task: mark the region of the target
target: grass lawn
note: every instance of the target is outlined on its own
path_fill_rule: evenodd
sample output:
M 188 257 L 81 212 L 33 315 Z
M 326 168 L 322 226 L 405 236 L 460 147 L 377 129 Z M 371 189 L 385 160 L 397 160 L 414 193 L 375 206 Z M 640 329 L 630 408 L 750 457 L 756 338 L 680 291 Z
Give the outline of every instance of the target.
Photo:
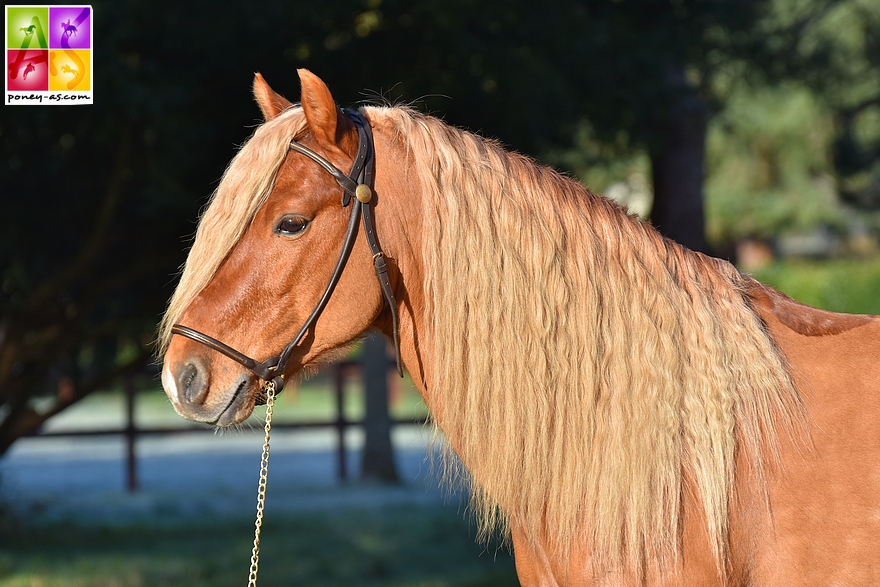
M 496 544 L 482 545 L 475 543 L 473 528 L 454 507 L 406 505 L 373 510 L 341 510 L 302 515 L 272 516 L 264 526 L 259 578 L 259 585 L 311 586 L 480 587 L 518 585 L 511 554 Z M 0 587 L 240 587 L 246 585 L 252 543 L 253 521 L 200 521 L 186 525 L 118 527 L 90 527 L 59 525 L 22 526 L 20 521 L 0 536 Z
M 754 273 L 755 278 L 780 290 L 796 300 L 809 305 L 836 312 L 880 314 L 880 257 L 872 259 L 816 261 L 781 261 Z

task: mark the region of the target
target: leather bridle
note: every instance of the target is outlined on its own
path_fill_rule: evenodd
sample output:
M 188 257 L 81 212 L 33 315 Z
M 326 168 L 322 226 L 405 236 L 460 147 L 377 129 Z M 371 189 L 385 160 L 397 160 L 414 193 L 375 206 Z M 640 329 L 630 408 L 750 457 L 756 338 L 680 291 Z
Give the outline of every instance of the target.
M 210 336 L 180 324 L 173 324 L 170 332 L 195 340 L 237 362 L 267 383 L 272 383 L 279 392 L 284 386 L 284 372 L 294 351 L 318 319 L 332 295 L 346 265 L 358 231 L 358 221 L 362 219 L 366 238 L 373 257 L 374 266 L 383 295 L 392 315 L 393 336 L 398 374 L 402 375 L 398 326 L 398 314 L 396 301 L 387 270 L 385 256 L 379 245 L 372 210 L 375 163 L 374 145 L 371 128 L 367 120 L 359 113 L 343 108 L 342 112 L 357 128 L 359 140 L 357 153 L 350 172 L 347 176 L 325 158 L 293 139 L 288 148 L 311 159 L 329 173 L 344 190 L 341 203 L 343 207 L 352 206 L 346 234 L 335 268 L 320 300 L 293 340 L 283 348 L 280 354 L 260 362 Z

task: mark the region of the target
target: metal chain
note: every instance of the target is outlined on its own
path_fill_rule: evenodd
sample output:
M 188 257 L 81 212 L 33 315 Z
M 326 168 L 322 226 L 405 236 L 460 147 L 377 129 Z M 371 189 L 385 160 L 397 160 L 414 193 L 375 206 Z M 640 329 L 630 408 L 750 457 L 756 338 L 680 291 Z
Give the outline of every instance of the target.
M 274 381 L 269 381 L 264 387 L 266 401 L 265 438 L 263 446 L 259 479 L 254 539 L 248 583 L 248 587 L 256 587 L 259 562 L 260 540 L 267 484 L 270 446 L 270 434 L 276 389 Z

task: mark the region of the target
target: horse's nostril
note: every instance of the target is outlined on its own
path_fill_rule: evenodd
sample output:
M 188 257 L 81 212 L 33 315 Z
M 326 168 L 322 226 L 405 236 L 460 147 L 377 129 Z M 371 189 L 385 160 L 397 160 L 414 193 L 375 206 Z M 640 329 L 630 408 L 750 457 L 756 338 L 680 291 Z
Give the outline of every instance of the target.
M 177 381 L 180 398 L 184 403 L 193 404 L 200 404 L 204 402 L 207 394 L 207 379 L 203 370 L 197 364 L 187 363 L 178 375 Z

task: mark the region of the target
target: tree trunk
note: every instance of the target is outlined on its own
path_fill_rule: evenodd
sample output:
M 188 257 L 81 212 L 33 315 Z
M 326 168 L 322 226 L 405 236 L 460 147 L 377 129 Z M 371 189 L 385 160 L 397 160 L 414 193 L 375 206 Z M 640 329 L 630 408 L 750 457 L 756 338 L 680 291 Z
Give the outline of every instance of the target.
M 361 366 L 365 392 L 365 412 L 364 423 L 365 441 L 362 468 L 362 477 L 367 480 L 373 480 L 396 484 L 399 480 L 395 465 L 393 449 L 391 441 L 391 422 L 389 414 L 388 391 L 388 358 L 385 339 L 380 333 L 372 332 L 365 339 Z
M 680 244 L 697 251 L 712 254 L 705 236 L 705 221 L 703 193 L 707 116 L 706 109 L 694 95 L 684 97 L 669 110 L 661 136 L 663 141 L 652 150 L 651 155 L 654 201 L 651 217 L 652 224 L 662 233 Z

